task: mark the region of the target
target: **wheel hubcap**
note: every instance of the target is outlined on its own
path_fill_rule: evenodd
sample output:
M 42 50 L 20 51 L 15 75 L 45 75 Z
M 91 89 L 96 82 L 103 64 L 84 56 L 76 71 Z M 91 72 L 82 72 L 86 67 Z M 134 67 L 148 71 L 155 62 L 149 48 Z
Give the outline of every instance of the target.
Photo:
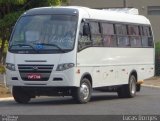
M 132 94 L 135 94 L 136 90 L 136 87 L 135 80 L 132 76 L 131 80 L 130 89 Z
M 80 88 L 80 93 L 83 99 L 86 100 L 88 98 L 89 94 L 89 87 L 84 83 L 83 83 Z

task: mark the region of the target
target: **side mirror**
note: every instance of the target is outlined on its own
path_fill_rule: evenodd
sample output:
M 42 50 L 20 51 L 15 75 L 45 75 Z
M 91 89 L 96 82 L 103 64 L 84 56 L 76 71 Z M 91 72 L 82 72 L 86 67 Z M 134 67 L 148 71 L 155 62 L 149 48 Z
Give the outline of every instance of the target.
M 83 36 L 88 36 L 90 33 L 90 29 L 88 23 L 85 23 L 83 26 Z

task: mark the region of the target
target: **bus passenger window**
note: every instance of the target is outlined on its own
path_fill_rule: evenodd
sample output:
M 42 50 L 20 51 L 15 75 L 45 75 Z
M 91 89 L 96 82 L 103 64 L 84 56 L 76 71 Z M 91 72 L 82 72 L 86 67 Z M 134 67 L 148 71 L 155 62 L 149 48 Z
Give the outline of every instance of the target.
M 151 37 L 143 36 L 142 39 L 142 43 L 143 47 L 153 47 L 153 38 Z
M 128 47 L 129 45 L 129 40 L 127 36 L 118 36 L 117 38 L 118 42 L 117 43 L 119 47 Z
M 121 24 L 117 24 L 115 25 L 116 29 L 117 39 L 118 42 L 117 43 L 119 47 L 129 47 L 130 46 L 129 39 L 127 35 L 127 29 L 126 25 Z
M 153 39 L 151 31 L 151 28 L 147 26 L 144 26 L 143 25 L 141 34 L 142 38 L 142 46 L 145 47 L 153 47 Z
M 131 47 L 141 47 L 141 41 L 140 36 L 132 36 L 131 38 L 130 36 L 130 41 Z
M 103 39 L 103 46 L 108 47 L 115 47 L 116 45 L 116 37 L 115 36 L 113 24 L 107 23 L 102 23 L 102 27 Z
M 128 28 L 128 32 L 130 41 L 131 47 L 141 47 L 141 40 L 140 36 L 139 27 L 134 25 L 129 25 Z

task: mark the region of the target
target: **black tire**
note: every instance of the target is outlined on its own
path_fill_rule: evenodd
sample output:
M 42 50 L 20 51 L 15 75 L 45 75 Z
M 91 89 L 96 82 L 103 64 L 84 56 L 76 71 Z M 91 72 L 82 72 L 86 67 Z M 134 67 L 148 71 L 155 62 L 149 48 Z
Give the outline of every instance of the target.
M 86 78 L 82 79 L 82 80 L 80 84 L 80 87 L 76 88 L 73 90 L 72 91 L 72 95 L 73 99 L 77 101 L 79 103 L 84 104 L 90 101 L 92 92 L 92 87 L 90 81 Z
M 136 94 L 136 85 L 137 87 L 136 83 L 136 79 L 134 75 L 131 75 L 129 78 L 129 84 L 121 86 L 118 91 L 117 94 L 118 92 L 118 97 L 123 98 L 133 98 Z
M 137 84 L 136 89 L 137 92 L 140 92 L 141 88 L 141 84 Z
M 119 98 L 125 98 L 125 86 L 127 85 L 124 85 L 120 87 L 119 88 L 117 92 Z
M 14 98 L 14 100 L 18 103 L 22 104 L 26 104 L 30 101 L 31 97 L 20 87 L 13 87 L 12 90 L 12 94 Z

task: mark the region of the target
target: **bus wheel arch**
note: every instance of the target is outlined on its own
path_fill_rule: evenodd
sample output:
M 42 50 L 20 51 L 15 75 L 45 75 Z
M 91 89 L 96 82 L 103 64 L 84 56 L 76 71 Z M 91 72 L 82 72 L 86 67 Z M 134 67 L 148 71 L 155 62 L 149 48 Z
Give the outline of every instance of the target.
M 88 74 L 84 74 L 81 78 L 79 87 L 76 87 L 73 91 L 72 95 L 73 99 L 77 101 L 79 103 L 83 104 L 88 102 L 89 101 L 90 101 L 92 93 L 92 79 L 90 75 Z
M 92 77 L 91 74 L 86 72 L 86 73 L 83 74 L 81 78 L 80 82 L 85 78 L 86 78 L 90 81 L 91 87 L 93 85 L 92 81 Z
M 119 97 L 122 98 L 131 98 L 135 97 L 137 89 L 137 72 L 135 71 L 131 71 L 131 73 L 129 75 L 128 84 L 124 85 L 123 85 L 119 88 L 117 92 Z
M 141 88 L 141 84 L 138 84 L 137 82 L 138 82 L 138 75 L 136 70 L 132 70 L 129 77 L 132 75 L 134 75 L 136 79 L 136 81 L 137 85 L 136 83 L 136 91 L 139 92 L 140 92 Z
M 137 71 L 136 70 L 132 70 L 129 75 L 129 77 L 132 75 L 134 75 L 136 79 L 136 83 L 138 79 Z M 129 80 L 129 79 L 128 78 L 128 80 Z

